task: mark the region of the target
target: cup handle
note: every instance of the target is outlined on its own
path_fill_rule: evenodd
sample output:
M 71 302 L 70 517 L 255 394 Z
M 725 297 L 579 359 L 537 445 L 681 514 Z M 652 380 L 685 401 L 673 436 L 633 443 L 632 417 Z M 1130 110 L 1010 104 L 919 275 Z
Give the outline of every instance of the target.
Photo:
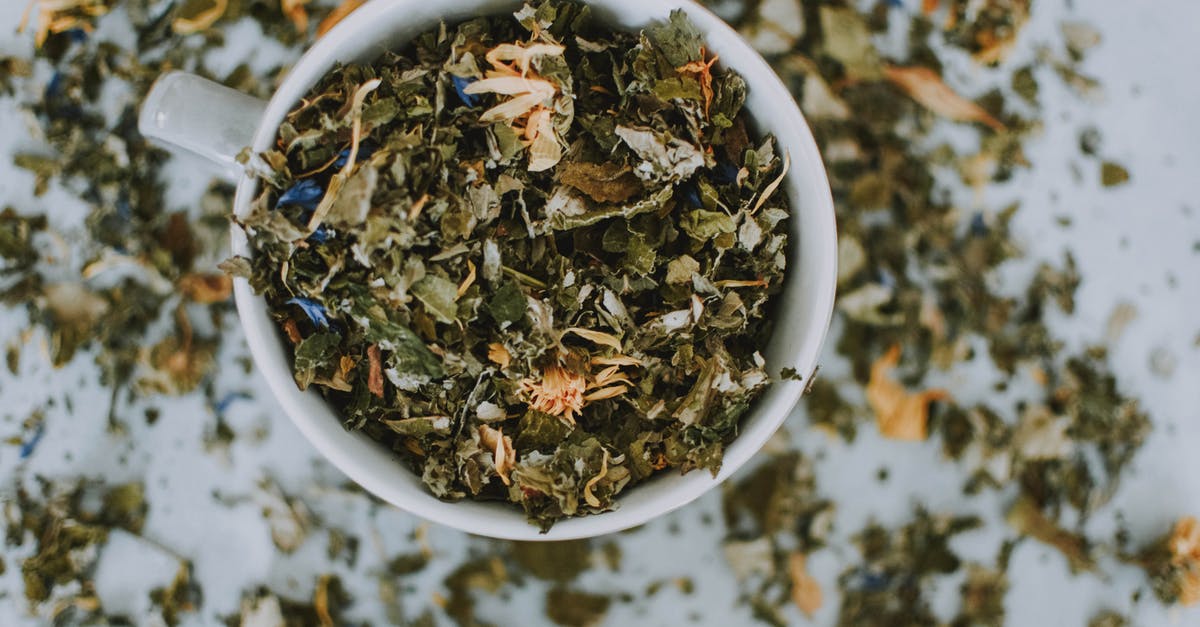
M 158 78 L 143 101 L 138 122 L 139 131 L 145 138 L 170 149 L 185 150 L 217 164 L 228 183 L 237 182 L 244 172 L 243 166 L 236 161 L 237 155 L 251 144 L 266 107 L 266 102 L 207 79 L 181 71 L 172 71 Z

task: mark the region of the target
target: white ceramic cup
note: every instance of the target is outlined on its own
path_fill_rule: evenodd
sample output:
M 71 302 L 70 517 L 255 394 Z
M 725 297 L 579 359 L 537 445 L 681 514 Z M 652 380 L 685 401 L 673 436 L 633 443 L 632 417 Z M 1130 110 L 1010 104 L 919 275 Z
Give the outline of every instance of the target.
M 777 301 L 775 330 L 764 352 L 770 373 L 793 367 L 803 379 L 775 381 L 744 418 L 738 437 L 728 446 L 719 476 L 699 470 L 686 474 L 664 474 L 619 495 L 614 511 L 559 521 L 544 535 L 512 503 L 444 502 L 430 494 L 402 460 L 364 435 L 344 429 L 340 418 L 316 391 L 299 391 L 291 374 L 291 350 L 269 316 L 265 300 L 253 292 L 246 280 L 236 280 L 233 293 L 252 356 L 275 396 L 304 436 L 328 459 L 354 481 L 391 504 L 429 520 L 475 534 L 516 540 L 561 540 L 606 534 L 639 525 L 689 503 L 731 475 L 760 449 L 790 413 L 812 377 L 832 313 L 836 280 L 836 231 L 834 211 L 824 167 L 810 131 L 793 98 L 765 61 L 721 19 L 691 0 L 589 0 L 596 15 L 616 27 L 635 31 L 682 8 L 705 35 L 708 50 L 720 55 L 721 64 L 741 74 L 748 84 L 747 107 L 760 130 L 774 134 L 792 164 L 783 186 L 793 209 L 785 286 Z M 233 213 L 242 216 L 257 193 L 259 182 L 236 164 L 235 157 L 245 146 L 261 152 L 269 148 L 286 113 L 338 62 L 368 61 L 444 21 L 451 23 L 480 15 L 509 13 L 521 7 L 520 0 L 372 0 L 351 14 L 312 46 L 288 73 L 269 103 L 179 71 L 164 75 L 153 86 L 142 107 L 139 127 L 144 136 L 168 147 L 190 151 L 222 165 L 230 181 L 238 184 Z M 252 256 L 245 233 L 235 225 L 231 239 L 233 255 Z

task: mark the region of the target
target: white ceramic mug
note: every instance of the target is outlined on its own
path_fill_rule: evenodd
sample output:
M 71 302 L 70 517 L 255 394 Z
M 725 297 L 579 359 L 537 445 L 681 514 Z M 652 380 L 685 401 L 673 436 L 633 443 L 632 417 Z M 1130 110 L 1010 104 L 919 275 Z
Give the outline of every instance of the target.
M 810 131 L 793 98 L 765 61 L 721 19 L 691 0 L 589 0 L 596 15 L 616 27 L 635 31 L 682 8 L 705 35 L 708 49 L 719 55 L 723 66 L 736 70 L 748 83 L 747 107 L 760 130 L 774 134 L 792 163 L 783 187 L 793 207 L 787 277 L 777 305 L 775 331 L 764 353 L 771 374 L 793 367 L 803 379 L 775 381 L 744 418 L 738 437 L 728 446 L 719 476 L 700 470 L 683 475 L 666 473 L 618 496 L 618 510 L 559 521 L 544 535 L 512 503 L 444 502 L 430 494 L 402 460 L 364 435 L 344 429 L 340 418 L 316 391 L 299 391 L 291 374 L 292 351 L 269 316 L 265 300 L 254 293 L 246 280 L 235 281 L 235 300 L 252 355 L 278 401 L 310 442 L 351 479 L 391 504 L 433 521 L 479 535 L 520 540 L 560 540 L 600 535 L 639 525 L 692 501 L 727 478 L 758 451 L 788 416 L 812 377 L 832 313 L 836 280 L 836 231 L 833 206 L 824 167 Z M 288 73 L 269 103 L 179 71 L 162 76 L 147 95 L 138 125 L 144 136 L 173 148 L 188 150 L 223 165 L 230 181 L 238 184 L 233 213 L 242 216 L 257 193 L 259 182 L 236 164 L 235 157 L 245 146 L 261 152 L 269 148 L 286 113 L 338 62 L 368 61 L 444 21 L 451 23 L 480 15 L 508 13 L 520 8 L 520 0 L 372 0 L 351 14 L 312 46 Z M 233 227 L 232 254 L 252 256 L 245 233 Z

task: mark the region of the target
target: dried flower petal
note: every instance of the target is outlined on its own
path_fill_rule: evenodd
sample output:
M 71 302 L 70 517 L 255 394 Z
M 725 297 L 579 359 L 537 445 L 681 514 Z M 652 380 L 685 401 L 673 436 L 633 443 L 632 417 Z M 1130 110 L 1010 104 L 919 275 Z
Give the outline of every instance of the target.
M 505 485 L 510 485 L 511 481 L 510 476 L 516 464 L 516 452 L 510 437 L 504 436 L 501 429 L 494 429 L 486 424 L 479 427 L 480 439 L 484 446 L 493 452 L 493 462 L 497 473 Z
M 382 369 L 382 361 L 380 348 L 377 344 L 373 344 L 368 347 L 367 353 L 369 362 L 368 385 L 368 390 L 374 395 L 380 398 L 384 398 L 384 379 Z
M 545 369 L 541 381 L 526 379 L 521 382 L 521 390 L 529 395 L 529 406 L 538 411 L 565 418 L 574 424 L 574 416 L 583 408 L 586 383 L 584 377 L 566 370 L 557 364 L 553 364 Z
M 719 56 L 715 55 L 707 61 L 703 60 L 706 55 L 705 49 L 701 46 L 700 53 L 700 59 L 690 62 L 676 69 L 678 73 L 694 77 L 700 85 L 701 92 L 703 99 L 705 116 L 708 117 L 714 93 L 712 86 L 713 78 L 711 70 L 714 64 L 719 60 Z
M 111 4 L 111 0 L 29 0 L 16 29 L 17 33 L 23 33 L 31 17 L 36 15 L 36 23 L 35 46 L 39 48 L 44 44 L 49 35 L 79 29 L 89 32 L 93 29 L 92 24 L 83 19 L 98 17 L 108 12 Z
M 596 484 L 608 474 L 608 470 L 609 454 L 607 449 L 603 449 L 602 463 L 600 471 L 592 478 L 586 482 L 583 492 L 585 501 L 591 506 L 597 508 L 601 507 L 601 503 L 598 498 L 594 495 L 593 490 Z
M 924 440 L 927 436 L 928 406 L 931 401 L 949 399 L 949 393 L 941 389 L 932 389 L 914 394 L 910 393 L 890 375 L 892 370 L 899 362 L 901 348 L 896 344 L 872 365 L 869 381 L 865 389 L 867 400 L 874 413 L 881 433 L 886 437 L 903 440 Z
M 791 554 L 788 561 L 788 571 L 791 582 L 791 597 L 793 602 L 810 620 L 822 604 L 822 591 L 820 585 L 806 570 L 806 554 L 797 551 Z
M 183 295 L 190 300 L 204 304 L 211 304 L 225 301 L 229 299 L 232 293 L 232 278 L 224 274 L 204 274 L 190 273 L 180 278 L 178 288 Z
M 340 171 L 331 178 L 324 196 L 312 215 L 306 227 L 310 233 L 315 232 L 332 208 L 342 187 L 353 172 L 361 141 L 363 104 L 367 95 L 379 87 L 382 81 L 378 78 L 366 81 L 355 90 L 351 104 L 352 127 L 351 136 L 351 148 L 345 164 Z
M 228 6 L 228 0 L 213 0 L 213 5 L 208 9 L 190 18 L 176 18 L 172 23 L 172 28 L 176 33 L 185 35 L 195 33 L 209 28 L 223 16 Z
M 487 353 L 488 359 L 499 365 L 501 369 L 507 368 L 511 361 L 511 355 L 504 345 L 499 343 L 489 343 Z
M 558 164 L 562 156 L 562 147 L 552 120 L 552 110 L 542 107 L 530 115 L 526 128 L 526 135 L 530 140 L 529 160 L 528 171 L 533 172 L 539 172 L 548 170 Z
M 537 43 L 524 46 L 519 44 L 505 43 L 497 46 L 488 52 L 486 56 L 487 61 L 495 67 L 501 67 L 505 61 L 513 61 L 520 71 L 520 75 L 524 76 L 528 73 L 530 64 L 534 58 L 542 56 L 562 56 L 565 51 L 563 46 L 555 44 Z
M 319 577 L 317 582 L 313 600 L 313 608 L 321 627 L 334 627 L 335 623 L 329 611 L 329 586 L 332 575 L 325 574 Z
M 323 36 L 338 23 L 347 16 L 365 3 L 365 0 L 343 0 L 340 4 L 329 13 L 318 25 L 316 36 L 319 38 Z
M 610 334 L 594 330 L 577 327 L 572 327 L 565 330 L 563 334 L 572 333 L 597 344 L 611 347 L 618 351 L 622 351 L 622 345 L 620 339 Z
M 311 0 L 280 0 L 281 11 L 292 21 L 293 25 L 298 33 L 303 33 L 307 32 L 309 23 L 308 16 L 305 6 Z
M 978 105 L 960 96 L 944 83 L 937 73 L 927 67 L 907 67 L 885 66 L 883 70 L 885 77 L 904 91 L 916 101 L 934 113 L 952 120 L 966 122 L 981 122 L 996 131 L 1004 131 L 1004 125 Z
M 537 106 L 546 104 L 553 99 L 558 90 L 556 86 L 546 79 L 524 77 L 515 75 L 491 77 L 476 81 L 465 87 L 462 92 L 467 95 L 476 95 L 490 93 L 515 97 L 486 111 L 480 117 L 480 122 L 511 121 L 530 113 Z
M 1194 516 L 1188 516 L 1179 520 L 1174 527 L 1168 543 L 1174 561 L 1181 563 L 1188 560 L 1200 562 L 1200 522 Z

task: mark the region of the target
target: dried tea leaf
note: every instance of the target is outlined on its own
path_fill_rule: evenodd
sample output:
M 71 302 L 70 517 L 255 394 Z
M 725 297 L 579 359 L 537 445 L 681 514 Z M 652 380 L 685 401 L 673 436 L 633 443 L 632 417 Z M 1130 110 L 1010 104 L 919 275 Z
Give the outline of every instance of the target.
M 1110 161 L 1105 161 L 1101 163 L 1101 184 L 1105 187 L 1115 187 L 1126 183 L 1130 180 L 1130 175 L 1127 169 L 1117 163 Z
M 1030 536 L 1059 550 L 1067 560 L 1071 571 L 1076 573 L 1093 570 L 1095 565 L 1087 539 L 1081 536 L 1062 529 L 1046 516 L 1031 499 L 1023 497 L 1018 499 L 1007 514 L 1007 520 L 1010 526 L 1019 532 Z
M 610 162 L 601 164 L 572 162 L 566 164 L 559 175 L 561 181 L 585 194 L 597 202 L 610 203 L 622 203 L 642 192 L 641 182 L 629 169 Z
M 556 624 L 571 627 L 592 627 L 601 624 L 607 614 L 611 599 L 607 596 L 579 591 L 560 586 L 554 586 L 546 595 L 546 616 Z
M 849 7 L 820 6 L 819 17 L 824 40 L 823 51 L 842 64 L 848 76 L 853 79 L 871 80 L 876 78 L 887 69 L 882 68 L 878 53 L 872 41 L 870 32 L 865 21 L 858 11 Z

